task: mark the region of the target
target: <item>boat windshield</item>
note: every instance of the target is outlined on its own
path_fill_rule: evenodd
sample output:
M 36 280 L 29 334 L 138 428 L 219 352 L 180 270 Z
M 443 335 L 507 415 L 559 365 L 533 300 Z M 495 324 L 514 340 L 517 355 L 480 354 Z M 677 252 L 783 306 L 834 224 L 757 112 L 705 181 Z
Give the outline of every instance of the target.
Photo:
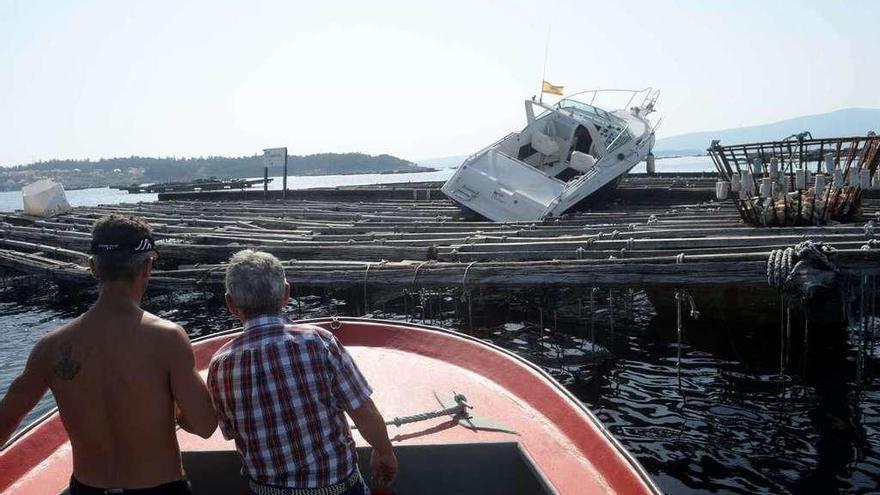
M 624 124 L 623 120 L 600 108 L 569 98 L 565 98 L 556 103 L 556 108 L 568 110 L 574 113 L 582 115 L 593 120 L 599 119 L 607 123 Z
M 633 136 L 628 130 L 629 125 L 625 120 L 607 111 L 589 104 L 569 98 L 565 98 L 556 103 L 555 108 L 568 111 L 577 116 L 588 119 L 595 124 L 605 145 L 609 150 L 617 147 L 629 141 Z

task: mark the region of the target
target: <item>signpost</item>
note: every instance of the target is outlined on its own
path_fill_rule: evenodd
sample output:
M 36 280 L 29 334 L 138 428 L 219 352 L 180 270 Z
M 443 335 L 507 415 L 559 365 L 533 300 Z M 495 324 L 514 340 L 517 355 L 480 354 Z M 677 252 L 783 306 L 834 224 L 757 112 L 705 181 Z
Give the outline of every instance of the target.
M 283 166 L 283 182 L 282 199 L 286 199 L 287 187 L 287 175 L 288 156 L 286 147 L 280 148 L 271 148 L 263 150 L 264 168 L 264 198 L 268 197 L 268 168 Z

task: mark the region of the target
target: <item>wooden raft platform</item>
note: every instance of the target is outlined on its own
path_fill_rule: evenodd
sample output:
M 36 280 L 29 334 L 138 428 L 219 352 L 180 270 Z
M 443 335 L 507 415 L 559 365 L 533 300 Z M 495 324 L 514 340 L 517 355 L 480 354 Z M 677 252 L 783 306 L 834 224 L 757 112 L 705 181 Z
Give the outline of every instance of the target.
M 730 202 L 656 206 L 618 204 L 607 209 L 576 213 L 541 223 L 493 223 L 466 219 L 458 208 L 448 200 L 396 200 L 356 202 L 289 200 L 285 201 L 164 202 L 76 208 L 71 212 L 48 220 L 16 213 L 0 216 L 0 266 L 13 272 L 45 276 L 65 285 L 93 285 L 87 267 L 91 223 L 108 212 L 145 217 L 154 227 L 161 256 L 150 285 L 155 288 L 218 287 L 223 283 L 224 263 L 232 253 L 247 247 L 269 251 L 283 260 L 292 282 L 300 287 L 434 286 L 485 287 L 564 286 L 617 287 L 677 287 L 766 286 L 768 257 L 772 249 L 789 247 L 806 239 L 821 240 L 838 249 L 837 265 L 845 275 L 876 275 L 880 270 L 880 249 L 861 250 L 866 243 L 865 223 L 820 227 L 756 228 L 744 225 Z M 875 218 L 880 208 L 879 200 L 864 200 L 865 218 Z

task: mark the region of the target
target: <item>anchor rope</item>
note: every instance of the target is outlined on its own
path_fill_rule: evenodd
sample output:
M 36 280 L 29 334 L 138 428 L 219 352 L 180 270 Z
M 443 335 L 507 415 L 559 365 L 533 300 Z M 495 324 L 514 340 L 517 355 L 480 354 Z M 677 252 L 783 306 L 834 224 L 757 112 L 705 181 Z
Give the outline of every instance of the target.
M 806 240 L 794 246 L 783 249 L 778 249 L 771 251 L 767 265 L 767 280 L 770 287 L 789 292 L 791 289 L 792 277 L 798 264 L 805 262 L 811 262 L 816 263 L 835 273 L 839 273 L 838 269 L 831 259 L 837 253 L 836 249 L 819 241 Z
M 461 394 L 454 396 L 457 404 L 444 409 L 433 411 L 424 412 L 406 416 L 402 416 L 396 417 L 391 420 L 385 422 L 385 425 L 392 425 L 399 427 L 405 424 L 409 424 L 446 416 L 461 415 L 467 417 L 467 410 L 472 407 L 467 402 L 465 397 Z M 353 424 L 352 429 L 357 429 L 357 426 Z

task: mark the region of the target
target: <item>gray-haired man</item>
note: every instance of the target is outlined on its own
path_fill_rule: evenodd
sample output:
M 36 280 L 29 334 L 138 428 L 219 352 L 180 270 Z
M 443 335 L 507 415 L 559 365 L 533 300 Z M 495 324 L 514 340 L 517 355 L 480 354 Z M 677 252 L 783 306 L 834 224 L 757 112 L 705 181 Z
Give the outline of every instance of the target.
M 281 263 L 271 254 L 245 249 L 232 256 L 226 274 L 226 302 L 233 315 L 244 322 L 244 331 L 215 354 L 209 367 L 208 384 L 218 413 L 221 430 L 226 438 L 234 439 L 250 481 L 251 490 L 258 495 L 279 493 L 349 495 L 369 494 L 358 470 L 355 446 L 344 412 L 349 414 L 362 435 L 373 448 L 372 463 L 375 477 L 381 486 L 389 484 L 396 475 L 397 464 L 383 419 L 370 397 L 372 390 L 346 350 L 331 333 L 316 326 L 287 324 L 280 314 L 289 299 L 290 289 Z

